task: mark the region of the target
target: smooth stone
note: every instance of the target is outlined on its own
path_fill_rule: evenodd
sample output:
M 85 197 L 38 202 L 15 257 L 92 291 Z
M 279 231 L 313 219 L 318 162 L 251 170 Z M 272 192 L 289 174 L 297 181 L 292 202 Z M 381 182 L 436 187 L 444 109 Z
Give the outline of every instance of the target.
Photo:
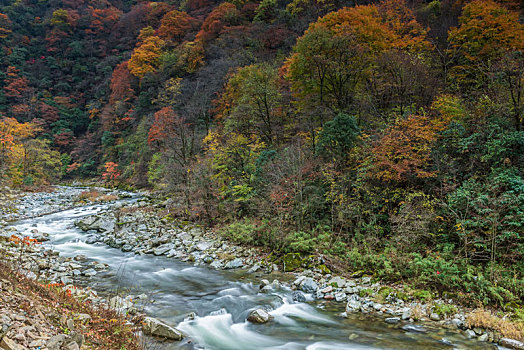
M 508 338 L 502 338 L 501 340 L 500 338 L 499 344 L 505 347 L 512 349 L 523 350 L 524 348 L 524 343 L 520 341 L 514 339 Z
M 401 329 L 408 332 L 421 333 L 426 333 L 428 332 L 427 329 L 419 325 L 405 325 L 401 327 Z
M 361 304 L 359 301 L 355 300 L 349 300 L 346 306 L 346 312 L 349 313 L 354 312 L 360 310 L 361 306 Z
M 456 326 L 457 328 L 462 329 L 464 325 L 464 322 L 462 320 L 455 318 L 451 320 L 452 324 Z
M 430 319 L 434 321 L 440 321 L 440 316 L 436 313 L 431 313 L 430 315 Z
M 398 317 L 389 317 L 391 318 L 387 318 L 386 317 L 385 322 L 391 324 L 396 324 L 400 322 L 400 318 Z
M 320 290 L 321 292 L 325 294 L 327 293 L 331 293 L 333 291 L 333 287 L 331 286 L 327 286 L 327 287 Z
M 82 273 L 86 276 L 91 277 L 96 275 L 98 273 L 93 269 L 89 269 L 85 271 Z
M 196 245 L 196 249 L 201 250 L 199 251 L 204 251 L 212 247 L 212 243 L 208 242 L 200 242 Z
M 343 288 L 346 284 L 346 280 L 338 276 L 337 276 L 333 278 L 332 278 L 328 281 L 328 285 L 334 286 L 337 288 Z
M 151 317 L 145 317 L 143 323 L 143 329 L 145 333 L 155 336 L 169 339 L 174 340 L 180 340 L 184 337 L 182 333 L 176 329 L 166 324 L 161 321 Z
M 465 331 L 465 333 L 468 339 L 470 339 L 476 337 L 476 333 L 473 330 L 469 329 Z
M 267 323 L 270 319 L 270 315 L 265 310 L 261 309 L 257 309 L 249 313 L 247 320 L 253 323 L 261 324 L 263 323 Z
M 237 258 L 235 259 L 230 261 L 225 265 L 225 269 L 234 269 L 243 267 L 244 264 L 241 258 Z
M 318 285 L 316 283 L 312 278 L 309 277 L 304 279 L 300 286 L 300 289 L 306 293 L 314 293 L 318 289 Z
M 293 301 L 303 303 L 301 302 L 306 302 L 306 298 L 304 294 L 300 291 L 296 291 L 292 292 L 292 297 Z
M 482 342 L 486 342 L 488 339 L 489 335 L 486 333 L 483 334 L 477 338 L 478 340 L 478 341 Z
M 347 297 L 345 293 L 341 292 L 340 293 L 336 293 L 335 295 L 335 299 L 337 302 L 341 302 L 345 300 L 346 300 Z

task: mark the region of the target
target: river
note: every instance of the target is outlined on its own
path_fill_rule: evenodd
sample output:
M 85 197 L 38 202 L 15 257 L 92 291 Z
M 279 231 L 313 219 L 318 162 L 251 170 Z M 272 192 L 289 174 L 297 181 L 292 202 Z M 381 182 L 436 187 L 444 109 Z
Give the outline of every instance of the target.
M 158 343 L 149 338 L 148 349 L 210 349 L 221 350 L 250 349 L 322 350 L 353 349 L 496 349 L 495 345 L 468 339 L 457 331 L 425 326 L 425 333 L 402 329 L 402 324 L 391 325 L 384 322 L 384 317 L 354 313 L 348 318 L 343 315 L 344 303 L 308 300 L 302 303 L 293 302 L 290 289 L 282 289 L 270 294 L 259 293 L 259 282 L 261 278 L 286 280 L 292 277 L 286 275 L 256 276 L 243 270 L 227 271 L 215 270 L 205 266 L 196 266 L 170 258 L 126 253 L 101 243 L 87 244 L 88 234 L 73 226 L 76 219 L 107 209 L 107 205 L 97 204 L 61 211 L 56 213 L 19 221 L 13 224 L 21 234 L 30 235 L 33 228 L 50 234 L 50 240 L 44 243 L 46 247 L 59 252 L 61 256 L 72 257 L 82 254 L 95 261 L 109 265 L 110 269 L 86 280 L 85 277 L 74 282 L 83 285 L 88 285 L 103 295 L 109 295 L 119 292 L 136 295 L 145 294 L 149 297 L 142 307 L 147 314 L 162 320 L 182 331 L 187 337 L 180 342 Z M 248 313 L 255 308 L 266 308 L 274 319 L 266 324 L 253 324 L 246 321 Z M 187 320 L 189 313 L 195 313 L 194 318 Z

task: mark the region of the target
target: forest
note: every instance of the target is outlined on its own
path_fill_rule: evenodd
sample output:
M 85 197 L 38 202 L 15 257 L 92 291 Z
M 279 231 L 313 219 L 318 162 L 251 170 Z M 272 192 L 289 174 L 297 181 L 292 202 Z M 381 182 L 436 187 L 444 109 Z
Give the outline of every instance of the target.
M 230 0 L 167 0 L 161 3 L 136 0 L 2 0 L 0 4 L 0 184 L 24 188 L 83 179 L 97 179 L 112 187 L 153 189 L 172 199 L 167 212 L 171 219 L 194 222 L 213 229 L 236 243 L 260 247 L 279 256 L 287 253 L 318 254 L 344 271 L 370 271 L 385 281 L 410 283 L 466 302 L 520 310 L 524 296 L 524 9 L 519 0 Z

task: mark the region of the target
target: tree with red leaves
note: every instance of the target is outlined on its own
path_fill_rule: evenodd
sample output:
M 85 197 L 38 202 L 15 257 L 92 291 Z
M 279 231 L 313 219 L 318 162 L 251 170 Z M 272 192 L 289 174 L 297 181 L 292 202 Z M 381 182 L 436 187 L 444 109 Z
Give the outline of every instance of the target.
M 173 43 L 180 43 L 184 37 L 198 25 L 198 21 L 186 13 L 178 10 L 174 10 L 165 14 L 161 21 L 161 25 L 158 31 L 159 36 L 164 39 Z

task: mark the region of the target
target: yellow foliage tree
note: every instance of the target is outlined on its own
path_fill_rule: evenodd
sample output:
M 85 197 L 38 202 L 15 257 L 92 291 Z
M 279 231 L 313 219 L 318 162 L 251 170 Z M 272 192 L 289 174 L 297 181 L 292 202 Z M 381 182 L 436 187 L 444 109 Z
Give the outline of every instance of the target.
M 128 70 L 135 76 L 142 78 L 148 73 L 151 73 L 156 71 L 159 65 L 161 56 L 163 52 L 161 47 L 164 45 L 164 41 L 157 36 L 149 36 L 135 49 L 128 63 Z

